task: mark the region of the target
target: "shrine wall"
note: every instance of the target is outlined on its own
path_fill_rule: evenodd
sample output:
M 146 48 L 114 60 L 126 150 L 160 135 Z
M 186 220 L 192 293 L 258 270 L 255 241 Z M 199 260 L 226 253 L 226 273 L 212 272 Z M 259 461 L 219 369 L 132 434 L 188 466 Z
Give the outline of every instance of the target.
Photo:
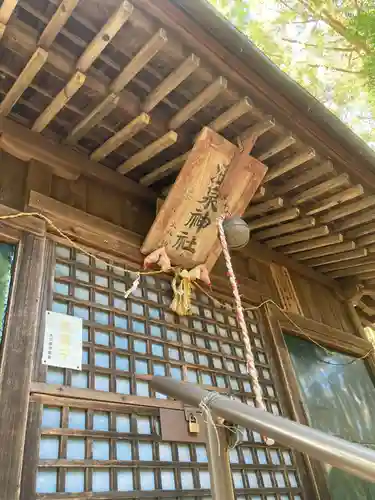
M 0 204 L 22 211 L 28 206 L 30 191 L 40 193 L 52 199 L 135 233 L 143 239 L 151 226 L 156 214 L 156 204 L 154 200 L 141 200 L 135 196 L 129 196 L 98 181 L 82 176 L 75 180 L 69 180 L 53 175 L 49 167 L 33 162 L 24 162 L 4 152 L 0 152 Z M 353 332 L 354 329 L 345 304 L 334 291 L 312 279 L 303 276 L 292 269 L 287 269 L 294 289 L 298 306 L 297 312 L 300 316 L 346 332 Z M 271 264 L 261 261 L 246 250 L 234 255 L 233 263 L 243 294 L 256 303 L 270 298 L 282 308 L 283 304 L 274 274 L 271 270 Z M 225 264 L 220 257 L 212 272 L 214 279 L 220 277 L 221 285 L 230 293 L 229 285 L 225 285 L 227 281 Z

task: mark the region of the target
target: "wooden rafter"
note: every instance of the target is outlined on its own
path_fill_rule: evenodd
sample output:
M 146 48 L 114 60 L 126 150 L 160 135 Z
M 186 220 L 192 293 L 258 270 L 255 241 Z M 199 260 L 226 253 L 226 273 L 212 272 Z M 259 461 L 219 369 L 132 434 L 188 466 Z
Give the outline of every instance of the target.
M 309 189 L 305 190 L 291 199 L 291 205 L 297 205 L 305 203 L 323 195 L 333 189 L 349 185 L 350 180 L 348 174 L 342 174 L 326 181 L 321 183 L 314 186 Z
M 334 234 L 336 235 L 331 235 L 320 238 L 315 239 L 306 241 L 285 247 L 283 250 L 284 253 L 288 255 L 294 254 L 307 251 L 314 249 L 323 247 L 337 244 L 343 242 L 343 234 Z
M 267 241 L 267 245 L 272 248 L 276 248 L 286 246 L 291 244 L 318 238 L 325 236 L 329 234 L 329 228 L 326 226 L 321 226 L 315 228 L 276 238 L 271 240 Z
M 363 195 L 364 191 L 363 187 L 360 185 L 349 187 L 349 188 L 334 195 L 330 197 L 324 199 L 319 203 L 315 204 L 312 208 L 307 211 L 307 215 L 314 215 L 334 207 L 348 201 L 350 201 L 358 197 Z
M 52 44 L 61 30 L 68 20 L 71 14 L 77 5 L 80 0 L 62 0 L 54 14 L 42 33 L 40 37 L 38 42 L 39 46 L 47 50 Z
M 41 48 L 37 48 L 16 80 L 0 104 L 0 116 L 7 116 L 11 109 L 17 102 L 23 93 L 29 86 L 46 61 L 48 56 L 48 52 Z
M 269 182 L 296 168 L 310 160 L 315 157 L 316 154 L 314 149 L 311 148 L 307 150 L 297 154 L 292 157 L 285 160 L 278 165 L 269 170 L 264 181 L 265 182 Z
M 148 113 L 154 108 L 171 92 L 175 89 L 195 71 L 200 66 L 200 59 L 194 54 L 192 54 L 182 62 L 179 67 L 174 70 L 148 95 L 142 107 L 144 111 Z
M 107 156 L 136 134 L 141 130 L 145 128 L 150 122 L 150 116 L 145 113 L 141 113 L 141 114 L 124 127 L 93 152 L 90 157 L 93 161 L 99 161 Z
M 115 11 L 95 37 L 89 44 L 77 62 L 76 66 L 77 70 L 83 73 L 86 73 L 108 44 L 130 17 L 133 11 L 133 6 L 127 0 L 123 0 L 119 8 Z
M 200 110 L 212 101 L 222 92 L 227 88 L 227 80 L 223 77 L 219 77 L 207 87 L 183 108 L 174 115 L 169 124 L 169 129 L 177 129 L 180 127 Z
M 78 71 L 73 76 L 63 89 L 61 90 L 49 105 L 38 118 L 37 118 L 32 127 L 32 130 L 36 132 L 42 132 L 54 118 L 63 108 L 70 99 L 75 95 L 85 82 L 86 76 L 82 73 Z
M 157 140 L 150 144 L 130 158 L 117 168 L 117 171 L 123 174 L 128 173 L 133 170 L 140 165 L 146 162 L 164 150 L 171 146 L 177 141 L 178 137 L 177 133 L 175 131 L 171 131 L 166 134 Z
M 346 252 L 354 250 L 356 246 L 353 241 L 347 241 L 347 242 L 335 244 L 328 246 L 307 251 L 297 255 L 296 256 L 297 259 L 303 261 L 309 260 L 331 255 L 335 255 Z

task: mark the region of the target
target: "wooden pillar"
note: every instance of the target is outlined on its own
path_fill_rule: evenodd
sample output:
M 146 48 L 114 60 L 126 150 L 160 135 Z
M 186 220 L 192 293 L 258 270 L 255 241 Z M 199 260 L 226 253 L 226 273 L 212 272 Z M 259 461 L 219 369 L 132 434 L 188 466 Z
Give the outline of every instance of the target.
M 25 233 L 20 241 L 17 258 L 17 263 L 6 334 L 4 338 L 2 362 L 0 377 L 0 477 L 0 499 L 19 500 L 22 467 L 29 401 L 29 394 L 34 356 L 41 311 L 43 273 L 46 255 L 45 248 L 45 239 Z
M 289 355 L 287 346 L 284 339 L 283 332 L 275 315 L 273 315 L 270 307 L 266 307 L 266 312 L 264 316 L 266 327 L 267 336 L 272 354 L 273 354 L 279 378 L 275 382 L 278 393 L 283 394 L 291 419 L 297 422 L 305 425 L 309 425 L 308 418 L 302 401 L 300 397 L 300 392 L 295 372 Z M 324 470 L 321 464 L 315 460 L 310 459 L 309 455 L 303 454 L 296 455 L 301 474 L 301 478 L 308 493 L 308 498 L 313 498 L 317 500 L 327 500 L 331 498 L 328 489 Z
M 348 301 L 347 306 L 348 314 L 350 318 L 355 329 L 356 334 L 363 339 L 368 340 L 368 339 L 361 321 L 355 308 L 352 302 Z M 370 370 L 375 377 L 375 352 L 371 352 L 366 358 L 367 363 Z

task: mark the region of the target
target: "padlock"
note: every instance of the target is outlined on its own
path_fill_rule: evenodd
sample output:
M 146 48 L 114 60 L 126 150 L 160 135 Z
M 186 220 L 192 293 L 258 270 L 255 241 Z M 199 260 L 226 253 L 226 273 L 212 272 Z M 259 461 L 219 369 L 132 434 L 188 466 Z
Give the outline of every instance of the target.
M 197 417 L 191 414 L 190 416 L 189 414 L 188 427 L 189 433 L 196 434 L 200 433 L 199 432 L 199 424 L 197 420 Z

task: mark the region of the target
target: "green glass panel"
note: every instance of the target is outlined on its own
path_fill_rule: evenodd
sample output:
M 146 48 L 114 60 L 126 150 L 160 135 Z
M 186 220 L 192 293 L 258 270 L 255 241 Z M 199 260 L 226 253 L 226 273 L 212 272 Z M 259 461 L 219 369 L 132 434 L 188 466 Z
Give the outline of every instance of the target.
M 14 262 L 15 246 L 3 243 L 0 243 L 0 343 L 1 343 L 6 316 L 8 301 L 9 292 L 11 281 L 13 264 Z
M 311 343 L 286 334 L 285 338 L 297 377 L 302 396 L 311 426 L 322 431 L 371 448 L 375 448 L 375 426 L 373 418 L 375 414 L 375 390 L 374 383 L 367 369 L 364 361 L 336 352 L 327 351 Z M 375 485 L 359 479 L 340 470 L 327 465 L 326 467 L 328 484 L 332 500 L 370 500 L 375 498 Z

